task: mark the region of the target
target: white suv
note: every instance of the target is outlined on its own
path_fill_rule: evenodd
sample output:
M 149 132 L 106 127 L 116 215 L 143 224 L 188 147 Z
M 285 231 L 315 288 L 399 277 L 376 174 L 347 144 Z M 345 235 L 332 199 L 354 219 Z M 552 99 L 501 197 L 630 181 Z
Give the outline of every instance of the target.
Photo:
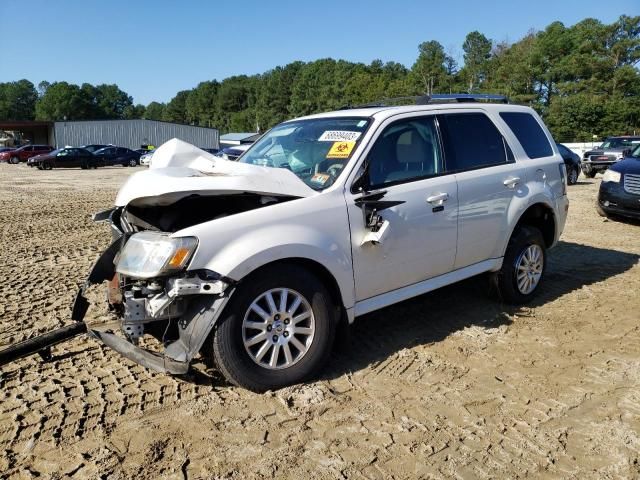
M 491 272 L 492 283 L 503 302 L 520 303 L 533 298 L 544 276 L 548 249 L 555 245 L 564 227 L 568 207 L 565 165 L 550 134 L 534 110 L 523 106 L 470 102 L 387 107 L 377 106 L 318 114 L 282 123 L 265 134 L 236 162 L 221 160 L 175 138 L 156 150 L 151 169 L 132 175 L 117 196 L 114 209 L 96 215 L 96 220 L 110 220 L 115 241 L 98 261 L 75 301 L 73 319 L 82 320 L 89 305 L 82 292 L 90 284 L 108 281 L 110 306 L 121 316 L 124 336 L 90 329 L 89 333 L 129 358 L 155 370 L 178 374 L 186 372 L 192 359 L 201 352 L 212 360 L 230 382 L 258 392 L 299 382 L 315 374 L 329 357 L 337 328 L 367 313 L 481 273 Z M 162 341 L 162 354 L 138 347 L 138 338 L 148 333 Z

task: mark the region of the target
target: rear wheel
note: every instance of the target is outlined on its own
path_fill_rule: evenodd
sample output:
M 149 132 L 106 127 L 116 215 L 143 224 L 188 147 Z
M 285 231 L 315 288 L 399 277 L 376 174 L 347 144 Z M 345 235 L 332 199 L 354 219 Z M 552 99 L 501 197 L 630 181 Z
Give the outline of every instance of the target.
M 500 270 L 492 275 L 492 284 L 497 295 L 502 301 L 512 304 L 524 304 L 534 297 L 544 276 L 546 267 L 546 249 L 543 237 L 539 229 L 527 225 L 517 228 L 510 240 L 503 260 L 503 264 Z
M 316 373 L 326 361 L 334 341 L 337 321 L 337 310 L 328 291 L 322 283 L 307 271 L 295 265 L 283 265 L 256 273 L 244 280 L 237 288 L 216 327 L 213 338 L 213 360 L 223 374 L 231 383 L 258 392 L 279 388 L 306 380 Z
M 591 170 L 593 171 L 585 172 L 584 174 L 587 178 L 591 178 L 591 179 L 595 178 L 597 172 L 595 170 Z
M 580 171 L 579 167 L 574 166 L 572 167 L 571 167 L 568 173 L 568 176 L 567 181 L 569 185 L 574 185 L 577 183 Z

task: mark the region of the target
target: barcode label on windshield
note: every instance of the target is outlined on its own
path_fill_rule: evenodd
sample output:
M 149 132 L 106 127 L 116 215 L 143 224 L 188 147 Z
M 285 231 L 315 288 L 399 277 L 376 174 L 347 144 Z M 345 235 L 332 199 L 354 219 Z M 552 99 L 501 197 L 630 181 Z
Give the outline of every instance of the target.
M 321 141 L 333 142 L 342 141 L 356 141 L 360 136 L 362 132 L 348 131 L 325 131 L 318 140 Z

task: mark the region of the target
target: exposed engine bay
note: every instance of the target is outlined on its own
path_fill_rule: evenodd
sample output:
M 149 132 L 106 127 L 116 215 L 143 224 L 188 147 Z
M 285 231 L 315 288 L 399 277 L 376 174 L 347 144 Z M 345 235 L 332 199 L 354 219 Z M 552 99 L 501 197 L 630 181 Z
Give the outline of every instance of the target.
M 143 205 L 138 205 L 134 202 L 121 210 L 120 216 L 122 221 L 134 231 L 149 230 L 154 230 L 173 233 L 184 228 L 231 215 L 291 200 L 295 197 L 277 196 L 268 196 L 252 193 L 240 193 L 231 195 L 217 196 L 192 195 L 178 200 L 170 205 L 154 205 L 147 202 Z

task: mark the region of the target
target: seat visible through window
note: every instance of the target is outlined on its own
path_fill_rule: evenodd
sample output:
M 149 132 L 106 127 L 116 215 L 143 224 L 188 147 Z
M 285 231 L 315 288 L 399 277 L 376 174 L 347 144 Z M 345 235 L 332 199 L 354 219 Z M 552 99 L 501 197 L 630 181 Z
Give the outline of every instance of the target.
M 435 158 L 432 143 L 422 138 L 418 131 L 414 129 L 402 133 L 398 138 L 396 146 L 396 170 L 388 173 L 386 177 L 386 182 L 392 182 L 417 177 L 421 177 L 435 174 Z
M 369 167 L 369 182 L 372 187 L 382 187 L 387 184 L 437 175 L 441 170 L 442 159 L 434 120 L 432 116 L 397 121 L 392 124 L 381 134 L 368 155 Z

